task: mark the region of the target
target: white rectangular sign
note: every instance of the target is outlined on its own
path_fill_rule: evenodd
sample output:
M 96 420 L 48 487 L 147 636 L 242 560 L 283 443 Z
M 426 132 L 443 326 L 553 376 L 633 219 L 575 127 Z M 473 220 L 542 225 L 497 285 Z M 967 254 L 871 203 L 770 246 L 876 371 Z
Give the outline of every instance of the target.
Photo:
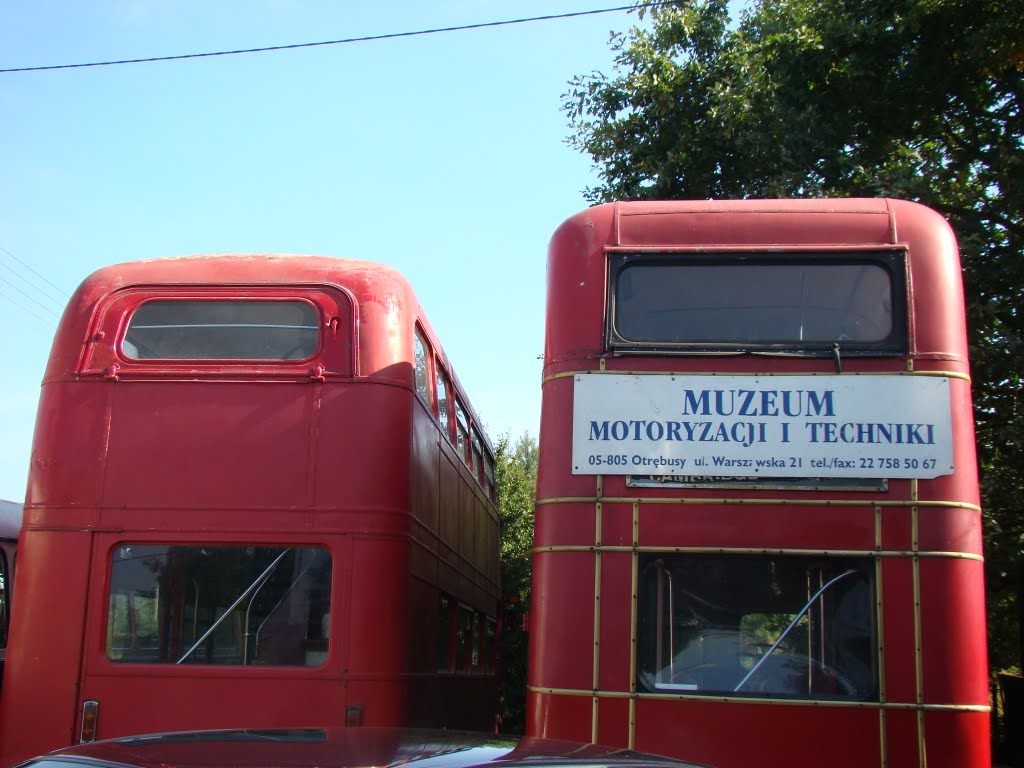
M 944 377 L 888 375 L 763 376 L 584 374 L 574 376 L 572 474 L 657 475 L 689 475 L 734 477 L 933 478 L 953 472 L 949 379 Z

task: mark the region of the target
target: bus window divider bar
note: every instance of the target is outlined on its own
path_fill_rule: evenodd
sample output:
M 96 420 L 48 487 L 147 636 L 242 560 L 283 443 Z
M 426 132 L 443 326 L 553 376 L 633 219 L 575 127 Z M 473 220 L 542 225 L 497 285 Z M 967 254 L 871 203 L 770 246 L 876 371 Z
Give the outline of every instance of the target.
M 700 371 L 664 370 L 640 370 L 610 369 L 603 367 L 606 358 L 601 357 L 601 369 L 584 369 L 560 372 L 543 377 L 542 384 L 558 379 L 572 377 L 579 375 L 622 375 L 645 376 L 694 376 L 719 377 L 727 375 L 731 377 L 791 377 L 798 376 L 837 377 L 835 371 L 789 371 L 733 372 L 723 373 L 704 370 Z M 869 376 L 906 376 L 951 378 L 972 381 L 968 374 L 958 371 L 941 370 L 863 371 L 847 371 L 837 375 L 844 377 Z M 743 352 L 728 352 L 720 354 L 734 356 L 749 353 Z M 696 355 L 703 354 L 695 352 L 690 354 Z M 831 350 L 825 350 L 829 355 Z
M 604 503 L 643 504 L 669 504 L 705 506 L 751 505 L 774 506 L 799 506 L 900 507 L 952 508 L 967 509 L 981 514 L 981 506 L 966 502 L 939 500 L 920 500 L 836 499 L 742 498 L 686 497 L 609 497 L 549 497 L 536 500 L 537 506 L 570 503 L 592 504 L 600 501 Z
M 870 549 L 866 550 L 787 548 L 741 547 L 657 546 L 653 545 L 639 546 L 617 545 L 550 545 L 533 547 L 532 554 L 581 552 L 658 553 L 689 554 L 741 554 L 813 556 L 841 556 L 845 557 L 858 556 L 920 558 L 943 558 L 984 562 L 983 554 L 947 551 L 878 550 Z
M 991 704 L 971 704 L 863 701 L 830 699 L 813 699 L 695 694 L 635 693 L 625 691 L 554 688 L 534 685 L 526 687 L 529 693 L 537 695 L 568 696 L 593 698 L 703 701 L 718 703 L 740 703 L 762 705 L 844 708 L 890 711 L 894 710 L 924 712 L 972 712 L 982 714 L 991 713 Z
M 272 561 L 265 570 L 224 612 L 203 634 L 195 643 L 175 664 L 181 664 L 199 648 L 202 644 L 231 614 L 249 595 L 262 586 L 271 575 L 283 557 L 293 548 L 287 547 Z

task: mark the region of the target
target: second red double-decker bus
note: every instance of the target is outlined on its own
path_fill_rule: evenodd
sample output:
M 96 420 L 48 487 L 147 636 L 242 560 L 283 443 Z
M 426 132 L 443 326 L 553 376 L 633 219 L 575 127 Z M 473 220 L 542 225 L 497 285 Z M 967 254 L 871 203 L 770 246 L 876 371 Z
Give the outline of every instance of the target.
M 336 725 L 423 725 L 491 729 L 497 709 L 495 644 L 499 583 L 493 452 L 409 284 L 391 268 L 367 262 L 299 256 L 228 255 L 146 261 L 104 268 L 87 279 L 72 298 L 58 329 L 42 388 L 19 551 L 18 588 L 27 598 L 15 602 L 0 713 L 4 765 L 70 743 L 133 733 L 202 728 L 269 728 Z
M 729 768 L 800 766 L 989 766 L 988 704 L 980 515 L 960 266 L 954 235 L 939 214 L 916 204 L 892 200 L 633 202 L 597 206 L 566 221 L 550 246 L 528 705 L 528 734 L 632 747 Z

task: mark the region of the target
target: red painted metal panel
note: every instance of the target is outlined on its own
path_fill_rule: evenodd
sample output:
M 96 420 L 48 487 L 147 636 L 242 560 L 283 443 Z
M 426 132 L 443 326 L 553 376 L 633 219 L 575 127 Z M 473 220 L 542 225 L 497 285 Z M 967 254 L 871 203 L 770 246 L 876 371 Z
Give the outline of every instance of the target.
M 575 546 L 596 544 L 596 525 L 594 503 L 570 502 L 551 506 L 549 511 L 537 516 L 535 531 L 535 541 L 537 546 Z
M 923 731 L 926 747 L 928 765 L 972 765 L 987 766 L 991 765 L 991 743 L 989 735 L 989 718 L 986 712 L 964 712 L 930 711 L 925 713 Z
M 68 578 L 68 574 L 88 573 L 90 561 L 89 534 L 82 532 L 41 532 L 27 529 L 20 537 L 14 591 L 21 598 L 14 601 L 16 621 L 11 623 L 4 673 L 4 694 L 0 701 L 0 721 L 6 724 L 0 731 L 6 753 L 26 756 L 38 752 L 40 744 L 70 744 L 77 714 L 77 687 L 86 604 L 86 582 Z M 37 599 L 35 595 L 45 595 L 47 599 Z
M 885 710 L 884 719 L 884 726 L 886 750 L 889 766 L 906 766 L 910 767 L 922 765 L 920 748 L 921 744 L 918 713 L 912 710 L 894 710 Z
M 544 585 L 532 592 L 529 673 L 529 685 L 546 688 L 592 689 L 594 648 L 594 596 L 595 575 L 593 554 L 576 552 L 555 554 L 541 552 L 534 556 L 534 585 Z M 551 653 L 549 649 L 563 649 L 571 652 Z
M 685 754 L 694 762 L 721 766 L 762 765 L 797 766 L 826 764 L 831 767 L 856 768 L 881 764 L 879 716 L 875 710 L 844 707 L 817 707 L 738 702 L 660 701 L 641 699 L 637 703 L 636 749 L 661 754 Z
M 629 716 L 630 700 L 623 698 L 602 698 L 598 700 L 597 719 L 597 734 L 596 743 L 606 745 L 629 745 Z
M 640 545 L 668 547 L 710 547 L 835 550 L 871 550 L 874 545 L 874 509 L 869 506 L 788 506 L 776 504 L 759 505 L 756 500 L 741 504 L 640 504 Z M 734 491 L 729 496 L 740 495 Z
M 901 551 L 908 552 L 912 550 L 914 546 L 913 515 L 911 507 L 883 507 L 881 513 L 881 546 L 884 551 Z M 932 514 L 930 510 L 927 514 Z
M 541 738 L 555 738 L 562 740 L 586 743 L 591 742 L 593 714 L 592 696 L 573 696 L 545 693 L 530 692 L 527 699 L 527 732 Z M 622 746 L 614 743 L 607 746 Z
M 976 510 L 953 507 L 921 507 L 920 512 L 919 549 L 926 552 L 950 552 L 981 555 L 982 531 L 981 519 Z
M 310 443 L 316 393 L 310 384 L 266 384 L 190 382 L 188 387 L 176 382 L 123 382 L 111 387 L 103 498 L 103 506 L 144 508 L 172 504 L 180 508 L 283 507 L 309 506 L 310 451 L 295 451 L 295 447 Z M 261 445 L 261 451 L 246 450 L 251 445 Z M 159 465 L 159 473 L 147 468 Z
M 632 546 L 634 533 L 633 528 L 633 504 L 628 502 L 602 503 L 601 520 L 601 543 L 605 546 Z
M 920 563 L 923 653 L 923 690 L 926 703 L 957 704 L 985 707 L 989 703 L 987 654 L 983 581 L 983 563 L 972 560 L 945 562 L 925 559 Z M 950 661 L 955 660 L 955 670 L 949 670 Z
M 915 645 L 914 596 L 913 562 L 906 558 L 884 558 L 881 563 L 882 620 L 885 652 L 884 657 L 885 674 L 883 679 L 886 701 L 912 704 L 917 701 L 917 681 Z
M 630 656 L 632 645 L 628 622 L 601 620 L 598 651 L 600 655 L 598 690 L 628 691 L 631 681 Z M 633 555 L 629 553 L 610 552 L 601 555 L 600 610 L 613 616 L 629 614 L 632 598 L 632 587 Z
M 351 694 L 337 677 L 308 677 L 276 678 L 266 675 L 245 678 L 234 676 L 227 686 L 223 672 L 215 676 L 149 675 L 143 672 L 127 676 L 92 675 L 83 687 L 82 698 L 100 701 L 97 739 L 148 732 L 153 729 L 154 709 L 158 708 L 161 727 L 170 730 L 191 730 L 207 723 L 216 728 L 271 728 L 343 725 L 346 702 Z M 261 702 L 259 707 L 250 706 L 255 701 Z
M 46 385 L 41 390 L 33 442 L 26 498 L 26 523 L 36 507 L 78 507 L 93 511 L 98 505 L 102 490 L 106 425 L 106 388 L 90 385 L 71 384 L 62 382 Z

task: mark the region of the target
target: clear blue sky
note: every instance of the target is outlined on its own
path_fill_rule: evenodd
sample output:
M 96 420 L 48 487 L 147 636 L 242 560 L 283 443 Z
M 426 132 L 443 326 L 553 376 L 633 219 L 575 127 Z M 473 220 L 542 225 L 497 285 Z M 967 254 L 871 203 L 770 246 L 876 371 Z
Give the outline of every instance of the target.
M 589 161 L 563 143 L 569 129 L 559 101 L 572 75 L 611 68 L 608 32 L 637 23 L 636 15 L 620 13 L 383 41 L 184 61 L 0 75 L 0 249 L 0 314 L 3 375 L 0 396 L 0 499 L 23 500 L 39 385 L 58 315 L 78 282 L 100 266 L 123 261 L 191 253 L 269 251 L 363 258 L 389 263 L 409 277 L 492 440 L 504 432 L 538 434 L 546 243 L 557 224 L 586 205 L 581 191 L 595 180 Z M 88 62 L 322 41 L 626 5 L 622 0 L 136 0 L 34 0 L 0 7 L 0 68 Z

